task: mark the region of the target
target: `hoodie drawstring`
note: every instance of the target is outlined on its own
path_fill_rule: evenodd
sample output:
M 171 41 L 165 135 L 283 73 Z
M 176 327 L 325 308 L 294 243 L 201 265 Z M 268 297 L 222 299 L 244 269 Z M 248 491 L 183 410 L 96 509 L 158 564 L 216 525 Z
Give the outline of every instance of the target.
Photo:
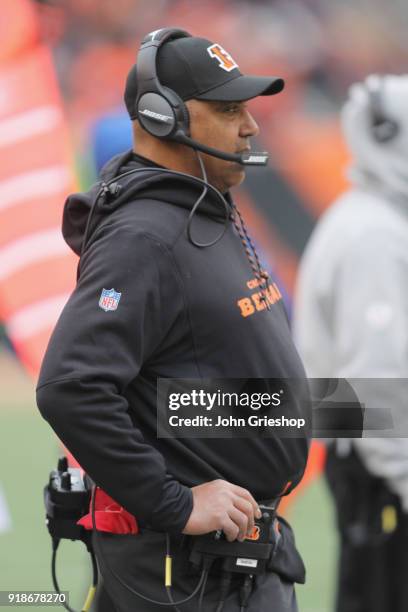
M 240 238 L 249 262 L 261 289 L 261 294 L 260 299 L 265 303 L 268 310 L 271 310 L 270 302 L 268 298 L 268 285 L 269 273 L 262 268 L 258 254 L 248 232 L 242 215 L 235 203 L 231 202 L 233 210 L 232 220 Z

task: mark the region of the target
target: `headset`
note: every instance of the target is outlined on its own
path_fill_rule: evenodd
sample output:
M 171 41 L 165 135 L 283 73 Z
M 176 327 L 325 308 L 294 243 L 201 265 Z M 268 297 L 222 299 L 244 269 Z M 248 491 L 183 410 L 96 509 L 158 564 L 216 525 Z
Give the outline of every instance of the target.
M 384 77 L 378 76 L 375 80 L 371 79 L 367 81 L 365 86 L 368 94 L 370 111 L 371 131 L 376 142 L 383 144 L 392 140 L 396 137 L 400 130 L 400 125 L 398 121 L 386 115 L 383 102 Z
M 237 162 L 243 165 L 264 166 L 268 161 L 268 152 L 245 152 L 241 154 L 231 154 L 203 145 L 190 137 L 189 120 L 188 110 L 184 102 L 175 91 L 161 84 L 157 72 L 157 54 L 162 45 L 169 41 L 192 36 L 182 29 L 164 28 L 148 34 L 143 40 L 139 51 L 136 68 L 137 90 L 136 110 L 140 124 L 146 131 L 155 137 L 180 143 L 207 154 L 229 161 Z

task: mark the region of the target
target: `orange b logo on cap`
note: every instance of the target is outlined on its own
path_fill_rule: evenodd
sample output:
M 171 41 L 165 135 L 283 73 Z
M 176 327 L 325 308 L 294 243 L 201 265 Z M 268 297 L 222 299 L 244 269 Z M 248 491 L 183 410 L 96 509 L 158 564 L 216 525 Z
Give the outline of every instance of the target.
M 207 48 L 207 50 L 211 58 L 217 59 L 219 63 L 219 67 L 228 72 L 232 71 L 234 68 L 238 68 L 238 66 L 231 56 L 220 44 L 214 44 Z

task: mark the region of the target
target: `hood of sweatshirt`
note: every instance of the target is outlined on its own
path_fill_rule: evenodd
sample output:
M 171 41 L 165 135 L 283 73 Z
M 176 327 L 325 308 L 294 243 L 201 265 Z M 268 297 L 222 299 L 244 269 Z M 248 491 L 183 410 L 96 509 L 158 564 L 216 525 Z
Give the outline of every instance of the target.
M 188 175 L 182 176 L 177 176 L 167 173 L 165 168 L 130 151 L 114 156 L 103 168 L 100 174 L 100 180 L 87 191 L 70 195 L 64 204 L 62 231 L 65 241 L 76 254 L 80 255 L 85 234 L 91 211 L 94 205 L 87 240 L 91 236 L 103 218 L 124 204 L 141 198 L 157 200 L 188 209 L 192 209 L 203 191 L 204 186 Z M 203 200 L 200 204 L 196 214 L 202 214 L 210 216 L 216 221 L 225 223 L 226 215 L 225 206 L 213 190 L 209 189 Z M 231 201 L 229 193 L 223 195 L 229 205 Z M 124 177 L 126 173 L 137 169 L 141 170 Z
M 381 195 L 391 201 L 395 201 L 406 206 L 408 199 L 408 167 L 407 163 L 408 149 L 408 139 L 405 127 L 406 119 L 406 110 L 408 102 L 408 75 L 389 75 L 382 77 L 371 75 L 362 83 L 356 83 L 350 88 L 349 97 L 343 108 L 341 117 L 344 137 L 352 158 L 348 171 L 348 176 L 352 183 L 358 187 L 377 195 Z M 374 137 L 372 125 L 373 108 L 369 92 L 371 90 L 379 91 L 381 103 L 381 111 L 385 117 L 396 122 L 398 127 L 395 136 L 386 142 L 378 142 Z

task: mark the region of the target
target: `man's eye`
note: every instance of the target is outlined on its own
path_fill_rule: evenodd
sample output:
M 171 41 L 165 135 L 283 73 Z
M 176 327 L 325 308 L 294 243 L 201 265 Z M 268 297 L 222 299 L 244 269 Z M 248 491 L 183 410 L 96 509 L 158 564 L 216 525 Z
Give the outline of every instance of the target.
M 237 105 L 230 105 L 226 107 L 225 106 L 224 112 L 232 114 L 238 112 L 239 110 L 239 106 Z

